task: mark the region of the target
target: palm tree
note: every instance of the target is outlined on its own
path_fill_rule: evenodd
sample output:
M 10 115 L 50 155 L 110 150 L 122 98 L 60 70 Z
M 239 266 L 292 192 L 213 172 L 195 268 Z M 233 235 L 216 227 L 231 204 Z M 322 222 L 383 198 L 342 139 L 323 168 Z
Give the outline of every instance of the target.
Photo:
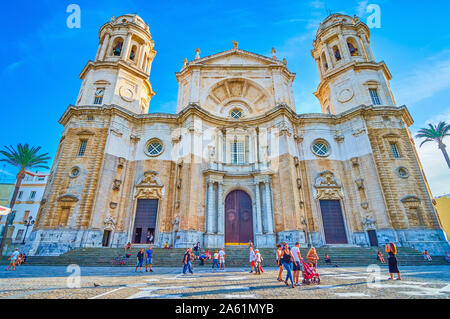
M 4 150 L 0 150 L 0 154 L 5 158 L 0 158 L 0 162 L 6 162 L 20 169 L 19 170 L 13 194 L 10 204 L 10 208 L 12 209 L 14 205 L 23 179 L 25 175 L 26 170 L 37 169 L 50 169 L 46 164 L 51 158 L 47 153 L 38 155 L 38 153 L 42 147 L 31 147 L 27 144 L 23 145 L 18 143 L 16 150 L 11 144 L 8 148 L 6 145 Z M 0 257 L 6 240 L 6 239 L 12 213 L 10 213 L 7 218 L 0 245 Z
M 420 147 L 427 142 L 435 141 L 438 145 L 438 147 L 442 152 L 449 168 L 450 168 L 450 161 L 449 156 L 446 150 L 446 145 L 442 142 L 446 136 L 450 136 L 450 124 L 445 124 L 447 123 L 442 121 L 435 126 L 429 123 L 429 128 L 424 128 L 420 129 L 418 134 L 416 134 L 415 138 L 425 138 L 420 145 Z

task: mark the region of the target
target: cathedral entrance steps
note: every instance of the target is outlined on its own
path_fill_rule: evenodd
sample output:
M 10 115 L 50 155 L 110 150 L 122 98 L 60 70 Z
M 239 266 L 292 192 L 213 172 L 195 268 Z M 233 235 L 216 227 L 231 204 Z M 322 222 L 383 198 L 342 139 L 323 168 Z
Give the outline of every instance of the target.
M 27 257 L 27 265 L 62 265 L 77 264 L 81 266 L 113 266 L 113 262 L 114 258 L 119 256 L 123 257 L 126 254 L 124 248 L 83 248 L 72 250 L 59 256 L 31 256 Z M 358 247 L 322 247 L 324 248 L 316 248 L 320 259 L 319 265 L 325 265 L 324 260 L 325 253 L 329 255 L 332 261 L 332 265 L 336 264 L 340 266 L 366 266 L 372 264 L 380 264 L 376 258 L 378 250 L 382 251 L 387 262 L 387 256 L 383 251 L 383 247 L 364 248 Z M 183 256 L 185 252 L 185 248 L 166 249 L 154 248 L 153 266 L 157 267 L 159 266 L 172 267 L 181 267 Z M 432 262 L 425 262 L 424 258 L 420 252 L 412 248 L 403 247 L 398 249 L 398 259 L 400 265 L 435 265 L 448 264 L 442 256 L 434 256 Z M 226 263 L 227 266 L 245 266 L 249 264 L 249 257 L 248 250 L 241 247 L 226 247 L 227 258 Z M 263 265 L 270 266 L 276 266 L 276 258 L 275 249 L 269 248 L 261 248 L 260 252 L 264 258 Z M 128 252 L 131 256 L 128 261 L 127 265 L 135 266 L 136 256 L 139 250 L 138 248 L 134 248 Z M 301 253 L 304 258 L 307 253 L 307 249 L 302 247 Z M 211 266 L 211 261 L 206 261 L 204 265 Z M 2 258 L 2 263 L 7 263 L 6 259 Z M 198 264 L 198 261 L 194 261 L 194 266 Z M 209 249 L 213 252 L 217 249 Z

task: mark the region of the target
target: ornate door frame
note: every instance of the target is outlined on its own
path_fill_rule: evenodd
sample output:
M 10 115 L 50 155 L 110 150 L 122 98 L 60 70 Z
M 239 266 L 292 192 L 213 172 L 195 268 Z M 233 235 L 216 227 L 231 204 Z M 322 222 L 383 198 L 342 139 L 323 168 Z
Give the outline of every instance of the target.
M 325 236 L 325 232 L 323 222 L 322 211 L 320 205 L 320 200 L 338 200 L 340 204 L 341 208 L 341 212 L 344 224 L 345 231 L 347 239 L 347 244 L 335 244 L 338 245 L 349 245 L 353 244 L 353 239 L 351 235 L 349 226 L 347 220 L 347 216 L 345 207 L 343 199 L 344 197 L 342 193 L 342 186 L 340 185 L 335 177 L 333 172 L 329 171 L 323 171 L 316 177 L 314 185 L 316 192 L 315 198 L 318 221 L 322 239 L 324 244 L 327 245 Z
M 158 177 L 159 173 L 155 171 L 146 171 L 140 181 L 135 187 L 135 193 L 133 201 L 133 215 L 130 219 L 128 231 L 128 242 L 133 242 L 134 231 L 133 233 L 137 211 L 137 203 L 138 199 L 158 199 L 157 217 L 154 235 L 154 245 L 159 245 L 159 233 L 161 214 L 162 199 L 163 195 L 163 190 L 164 186 L 160 183 Z

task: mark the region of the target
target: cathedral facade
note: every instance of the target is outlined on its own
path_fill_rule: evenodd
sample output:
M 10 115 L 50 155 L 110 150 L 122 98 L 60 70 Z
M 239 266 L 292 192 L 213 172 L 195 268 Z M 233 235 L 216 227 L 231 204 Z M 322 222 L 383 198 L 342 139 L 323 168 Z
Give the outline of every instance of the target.
M 311 51 L 318 68 L 320 84 L 315 94 L 321 103 L 322 114 L 297 114 L 292 85 L 296 75 L 288 69 L 286 60 L 279 60 L 274 49 L 269 57 L 241 50 L 235 41 L 231 50 L 201 58 L 197 48 L 195 60 L 187 61 L 176 75 L 179 87 L 176 114 L 149 113 L 149 103 L 154 94 L 149 78 L 155 51 L 148 25 L 137 14 L 114 17 L 100 29 L 98 50 L 94 61 L 89 61 L 80 74 L 82 85 L 75 105 L 70 105 L 59 120 L 64 129 L 28 248 L 31 255 L 57 255 L 78 247 L 121 247 L 128 243 L 162 246 L 166 243 L 175 247 L 190 247 L 198 241 L 205 247 L 247 244 L 250 240 L 258 247 L 271 247 L 283 241 L 314 245 L 381 246 L 390 241 L 402 246 L 411 246 L 441 255 L 448 246 L 446 234 L 442 230 L 433 205 L 429 189 L 408 128 L 414 122 L 405 106 L 397 106 L 389 85 L 391 75 L 384 62 L 376 62 L 370 47 L 370 30 L 356 17 L 334 14 L 325 19 L 319 28 Z

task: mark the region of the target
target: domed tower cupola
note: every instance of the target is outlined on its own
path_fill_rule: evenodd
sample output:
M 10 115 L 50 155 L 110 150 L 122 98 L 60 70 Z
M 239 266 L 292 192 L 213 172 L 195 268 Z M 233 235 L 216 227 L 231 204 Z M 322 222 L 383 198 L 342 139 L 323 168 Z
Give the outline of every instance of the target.
M 83 81 L 76 105 L 117 105 L 137 114 L 143 114 L 148 113 L 149 103 L 154 94 L 149 79 L 151 65 L 156 53 L 148 25 L 137 14 L 129 14 L 117 17 L 112 17 L 110 21 L 103 25 L 99 32 L 99 44 L 95 61 L 89 61 L 79 76 Z
M 394 106 L 395 102 L 390 89 L 389 82 L 391 75 L 384 62 L 376 62 L 370 46 L 370 31 L 366 24 L 360 22 L 358 18 L 340 14 L 331 14 L 319 26 L 313 45 L 312 55 L 316 62 L 321 82 L 315 95 L 320 101 L 323 113 L 336 114 L 343 112 L 360 105 L 377 105 Z

